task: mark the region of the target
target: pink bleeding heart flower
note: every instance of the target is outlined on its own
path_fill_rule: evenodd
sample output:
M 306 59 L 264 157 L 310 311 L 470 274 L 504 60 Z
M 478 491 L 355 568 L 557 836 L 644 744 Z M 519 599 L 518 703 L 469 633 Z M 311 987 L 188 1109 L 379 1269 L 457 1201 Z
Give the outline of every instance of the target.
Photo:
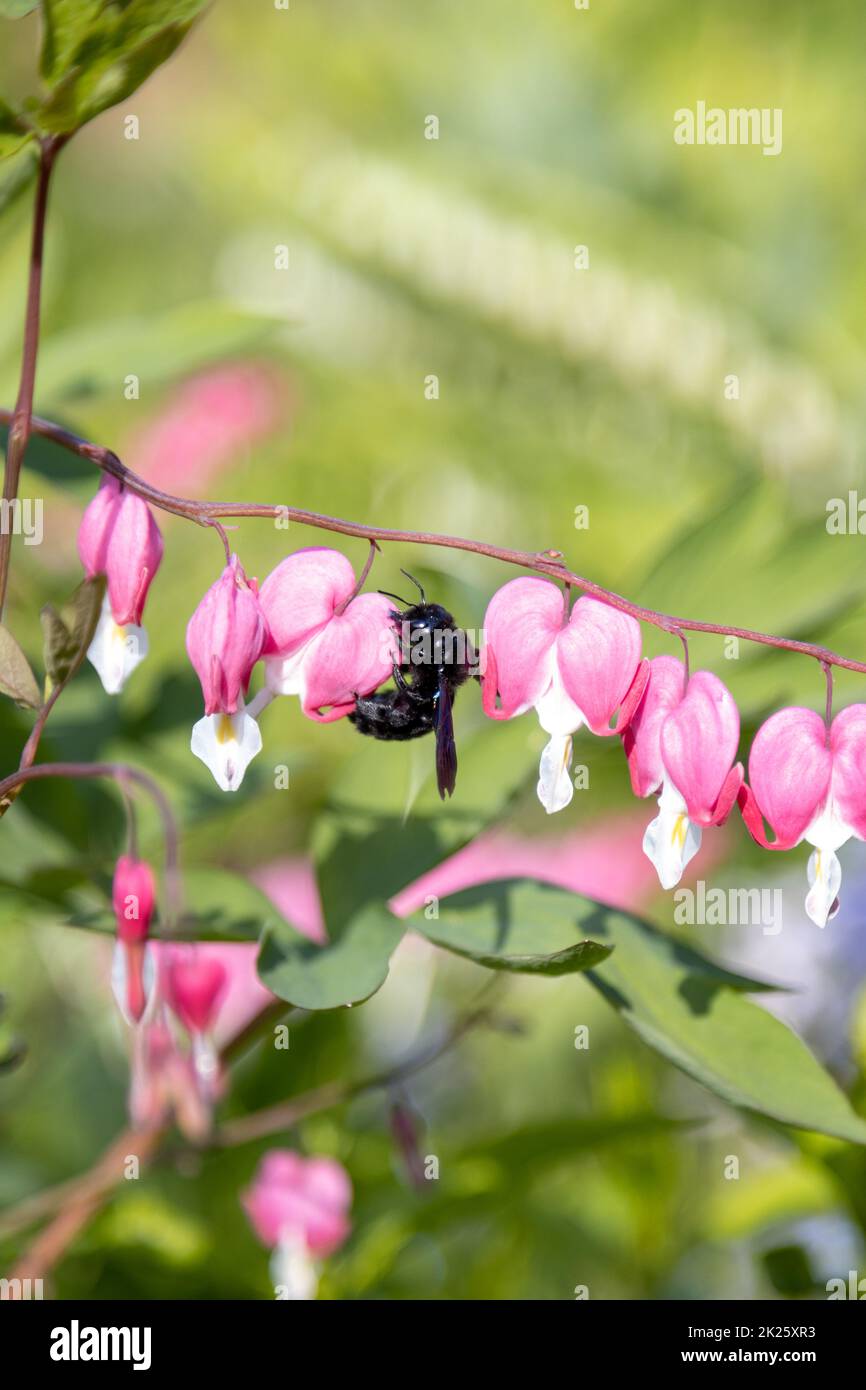
M 131 673 L 148 653 L 148 639 L 141 623 L 147 592 L 162 559 L 164 542 L 148 503 L 111 475 L 105 475 L 95 496 L 84 511 L 78 534 L 78 550 L 87 578 L 106 575 L 107 589 L 101 615 L 87 654 L 108 694 L 118 693 Z
M 534 707 L 550 739 L 541 756 L 538 796 L 549 814 L 566 807 L 574 796 L 570 772 L 573 733 L 585 724 L 597 736 L 622 732 L 641 696 L 647 677 L 648 663 L 641 661 L 640 624 L 630 615 L 590 597 L 581 597 L 568 615 L 565 595 L 559 587 L 543 579 L 524 577 L 509 582 L 494 595 L 485 615 L 482 691 L 485 712 L 492 718 L 509 719 Z M 609 724 L 618 708 L 619 715 L 615 728 Z
M 191 751 L 208 766 L 222 790 L 237 790 L 249 763 L 262 747 L 261 733 L 253 713 L 246 709 L 244 700 L 253 668 L 263 653 L 267 631 L 255 580 L 248 580 L 237 556 L 233 555 L 219 578 L 204 595 L 188 623 L 186 638 L 187 654 L 200 679 L 205 705 L 205 716 L 192 728 Z
M 138 1024 L 145 1013 L 154 983 L 154 970 L 146 942 L 155 904 L 155 888 L 153 872 L 149 864 L 132 856 L 121 856 L 117 862 L 113 881 L 112 900 L 117 926 L 117 935 L 112 972 L 113 990 L 123 1017 L 130 1023 Z
M 636 796 L 658 794 L 659 813 L 646 830 L 642 847 L 657 871 L 662 888 L 673 888 L 680 880 L 684 868 L 700 848 L 703 828 L 720 825 L 728 818 L 743 781 L 742 764 L 733 765 L 739 739 L 739 716 L 735 701 L 722 681 L 708 671 L 697 671 L 687 680 L 683 663 L 672 656 L 658 656 L 651 661 L 649 679 L 642 698 L 622 738 Z
M 784 709 L 771 716 L 757 731 L 749 757 L 749 784 L 741 789 L 740 804 L 748 829 L 758 843 L 772 850 L 786 850 L 805 840 L 815 848 L 806 867 L 810 887 L 804 903 L 810 919 L 822 928 L 837 911 L 842 872 L 836 852 L 852 835 L 866 840 L 866 704 L 854 704 L 838 713 L 828 732 L 824 720 L 813 710 L 796 707 Z M 769 842 L 761 818 L 767 819 L 777 839 Z
M 224 960 L 196 945 L 167 945 L 163 947 L 160 958 L 162 992 L 165 1002 L 189 1033 L 192 1041 L 193 1064 L 205 1096 L 214 1095 L 221 1085 L 221 1068 L 214 1040 L 214 1031 L 222 1003 L 230 987 L 230 972 Z
M 204 953 L 195 945 L 175 945 L 165 949 L 163 955 L 163 977 L 166 1000 L 181 1022 L 192 1035 L 209 1031 L 215 1022 L 223 996 L 228 986 L 228 972 L 223 960 Z
M 353 598 L 357 583 L 350 561 L 338 551 L 316 547 L 295 552 L 282 561 L 262 583 L 260 598 L 268 629 L 265 662 L 266 686 L 274 694 L 299 695 L 304 715 L 321 722 L 331 722 L 353 710 L 356 696 L 369 694 L 392 675 L 396 651 L 392 601 L 380 593 L 363 593 Z
M 146 1131 L 161 1128 L 173 1118 L 184 1135 L 193 1143 L 202 1142 L 210 1131 L 212 1099 L 203 1091 L 190 1053 L 182 1051 L 163 1011 L 136 1031 L 133 1042 L 129 1099 L 129 1114 L 135 1128 Z
M 327 1157 L 305 1158 L 292 1150 L 271 1150 L 263 1157 L 251 1185 L 242 1195 L 242 1202 L 255 1232 L 263 1244 L 274 1251 L 271 1269 L 274 1282 L 284 1298 L 302 1300 L 314 1299 L 318 1283 L 317 1260 L 331 1255 L 346 1239 L 350 1231 L 349 1212 L 352 1200 L 352 1186 L 348 1174 L 341 1164 Z

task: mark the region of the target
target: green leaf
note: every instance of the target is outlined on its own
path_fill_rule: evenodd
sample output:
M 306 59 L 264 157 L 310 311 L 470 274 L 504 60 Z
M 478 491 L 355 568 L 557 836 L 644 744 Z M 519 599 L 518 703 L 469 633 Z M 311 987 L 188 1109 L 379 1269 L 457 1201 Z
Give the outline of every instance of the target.
M 73 64 L 76 53 L 91 35 L 98 31 L 100 11 L 104 8 L 103 0 L 42 0 L 43 39 L 40 60 L 40 72 L 48 84 L 56 83 Z
M 129 0 L 123 5 L 105 4 L 103 0 L 44 0 L 44 38 L 41 59 L 41 71 L 51 91 L 36 117 L 44 130 L 58 134 L 70 133 L 112 105 L 126 99 L 178 48 L 206 0 Z
M 527 773 L 526 759 L 508 753 L 520 745 L 512 728 L 486 722 L 475 735 L 461 740 L 457 793 L 449 803 L 442 803 L 436 793 L 432 742 L 409 751 L 405 745 L 365 741 L 349 764 L 343 768 L 332 809 L 319 818 L 313 848 L 328 937 L 327 945 L 317 945 L 281 926 L 265 936 L 258 966 L 262 982 L 281 998 L 299 1007 L 322 1009 L 363 1002 L 387 979 L 390 958 L 407 927 L 388 910 L 388 899 L 476 835 L 492 819 L 498 816 Z
M 412 926 L 433 943 L 487 968 L 533 974 L 555 976 L 587 970 L 599 964 L 611 954 L 612 946 L 587 939 L 562 944 L 562 934 L 557 925 L 549 931 L 540 930 L 531 917 L 513 921 L 503 919 L 500 902 L 486 890 L 469 889 L 448 898 L 448 910 L 436 919 L 426 920 L 423 909 L 409 919 Z
M 26 143 L 32 139 L 32 132 L 22 127 L 20 114 L 0 96 L 0 160 L 14 154 Z
M 99 576 L 93 579 L 86 579 L 79 585 L 62 615 L 52 604 L 45 605 L 39 614 L 43 629 L 45 665 L 52 686 L 64 685 L 76 673 L 83 661 L 97 625 L 105 590 L 105 577 Z
M 38 684 L 26 657 L 14 637 L 4 626 L 0 625 L 0 692 L 10 696 L 17 704 L 34 709 L 41 708 L 42 700 Z
M 13 205 L 30 186 L 35 181 L 38 169 L 39 157 L 35 143 L 31 141 L 21 146 L 13 156 L 3 159 L 0 168 L 0 215 Z
M 53 408 L 55 403 L 115 392 L 124 379 L 117 362 L 125 362 L 153 390 L 210 363 L 258 349 L 276 332 L 274 321 L 241 312 L 218 301 L 206 300 L 187 303 L 166 313 L 143 318 L 114 317 L 50 336 L 40 357 L 39 385 L 41 401 Z M 5 375 L 0 375 L 0 397 L 14 398 L 18 365 L 10 363 Z
M 403 936 L 405 927 L 383 907 L 368 905 L 353 915 L 336 940 L 323 946 L 312 942 L 291 928 L 281 925 L 267 934 L 258 961 L 259 978 L 274 994 L 298 1007 L 309 1009 L 326 1009 L 362 1002 L 378 990 L 387 977 L 390 958 Z
M 636 918 L 563 890 L 530 881 L 511 880 L 492 883 L 454 895 L 441 907 L 438 923 L 414 924 L 427 935 L 430 927 L 456 941 L 461 921 L 466 922 L 463 939 L 488 949 L 493 941 L 498 954 L 514 941 L 524 944 L 529 934 L 544 952 L 564 949 L 587 936 L 613 948 L 611 956 L 587 972 L 587 978 L 651 1047 L 725 1100 L 794 1127 L 821 1132 L 866 1144 L 866 1122 L 854 1113 L 845 1096 L 795 1033 L 743 995 L 768 986 L 729 971 Z
M 3 1016 L 5 1012 L 5 998 L 0 994 L 0 1076 L 15 1069 L 25 1058 L 27 1051 L 26 1045 L 12 1031 L 8 1022 Z

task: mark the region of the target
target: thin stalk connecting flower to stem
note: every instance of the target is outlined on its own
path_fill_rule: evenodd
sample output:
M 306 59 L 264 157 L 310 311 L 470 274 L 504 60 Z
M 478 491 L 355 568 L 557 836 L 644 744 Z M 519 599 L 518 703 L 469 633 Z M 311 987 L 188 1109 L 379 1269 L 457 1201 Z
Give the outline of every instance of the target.
M 72 779 L 93 778 L 108 778 L 116 781 L 125 797 L 128 797 L 130 784 L 146 791 L 153 801 L 162 822 L 165 848 L 165 877 L 168 926 L 176 923 L 180 909 L 180 880 L 178 864 L 179 839 L 177 825 L 169 802 L 159 785 L 147 774 L 137 768 L 121 763 L 45 763 L 21 768 L 0 781 L 0 807 L 8 803 L 23 784 L 31 781 L 59 777 Z
M 639 605 L 568 569 L 560 550 L 522 551 L 451 535 L 376 527 L 280 504 L 269 504 L 203 501 L 172 495 L 152 486 L 124 465 L 113 451 L 88 441 L 50 421 L 32 417 L 33 432 L 86 459 L 121 482 L 154 507 L 185 518 L 205 527 L 222 517 L 257 518 L 286 521 L 378 543 L 387 542 L 434 546 L 477 554 L 529 570 L 574 587 L 641 621 L 680 638 L 684 631 L 718 635 L 798 653 L 812 658 L 824 665 L 866 674 L 866 662 L 854 660 L 817 644 L 765 633 L 757 630 L 670 615 Z M 11 412 L 0 407 L 0 424 L 12 420 Z

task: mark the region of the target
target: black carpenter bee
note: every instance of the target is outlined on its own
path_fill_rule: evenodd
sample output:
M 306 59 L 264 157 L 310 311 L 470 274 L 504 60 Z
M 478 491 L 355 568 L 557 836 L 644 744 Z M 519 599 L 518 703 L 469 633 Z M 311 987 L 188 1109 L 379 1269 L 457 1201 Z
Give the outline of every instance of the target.
M 395 594 L 385 593 L 407 607 L 391 614 L 400 639 L 400 660 L 393 665 L 394 688 L 356 699 L 355 710 L 349 717 L 360 733 L 384 740 L 406 740 L 416 738 L 435 730 L 437 783 L 441 799 L 453 793 L 456 781 L 457 757 L 452 718 L 452 705 L 456 689 L 477 671 L 477 657 L 467 634 L 455 627 L 452 615 L 441 605 L 427 602 L 423 588 L 412 575 L 402 571 L 418 588 L 421 601 L 415 605 Z

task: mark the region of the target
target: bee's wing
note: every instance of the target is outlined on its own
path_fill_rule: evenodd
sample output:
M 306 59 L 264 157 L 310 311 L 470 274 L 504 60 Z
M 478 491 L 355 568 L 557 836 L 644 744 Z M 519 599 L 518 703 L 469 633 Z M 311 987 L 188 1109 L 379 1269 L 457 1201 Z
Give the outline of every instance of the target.
M 457 754 L 453 728 L 451 691 L 446 678 L 441 673 L 439 679 L 436 724 L 436 766 L 439 795 L 444 800 L 446 795 L 451 796 L 455 788 L 457 769 Z

